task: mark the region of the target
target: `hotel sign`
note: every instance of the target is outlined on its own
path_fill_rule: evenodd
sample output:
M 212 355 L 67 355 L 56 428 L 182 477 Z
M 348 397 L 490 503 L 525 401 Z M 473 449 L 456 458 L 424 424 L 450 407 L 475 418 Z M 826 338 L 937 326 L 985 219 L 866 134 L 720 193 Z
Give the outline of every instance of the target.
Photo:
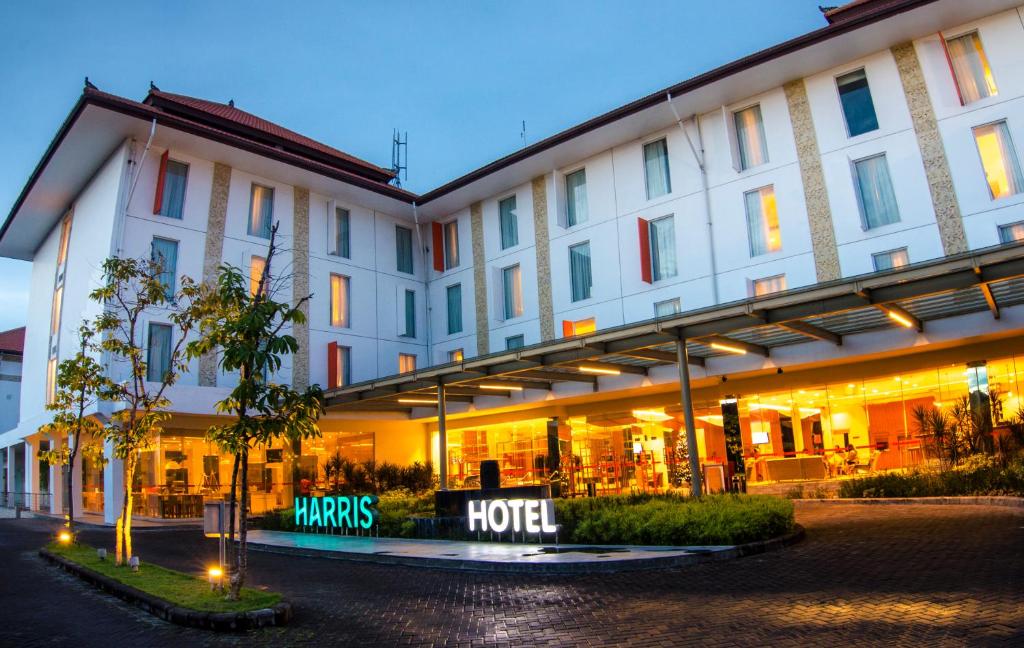
M 301 496 L 295 497 L 295 526 L 308 526 L 345 529 L 370 529 L 376 521 L 379 514 L 376 508 L 378 498 L 374 495 L 361 495 L 357 496 L 327 496 L 319 497 Z
M 536 534 L 556 532 L 554 506 L 553 499 L 498 499 L 494 500 L 468 500 L 468 530 L 500 533 L 508 531 Z

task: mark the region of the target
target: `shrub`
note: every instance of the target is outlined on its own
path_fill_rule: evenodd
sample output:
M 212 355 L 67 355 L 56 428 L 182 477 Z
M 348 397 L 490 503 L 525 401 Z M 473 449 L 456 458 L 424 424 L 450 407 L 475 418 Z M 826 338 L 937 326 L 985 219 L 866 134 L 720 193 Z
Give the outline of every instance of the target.
M 839 493 L 840 498 L 928 497 L 935 496 L 1010 495 L 1024 496 L 1024 458 L 1018 458 L 1002 468 L 993 458 L 983 455 L 973 455 L 960 465 L 945 471 L 915 471 L 907 473 L 890 473 L 868 476 L 841 482 Z

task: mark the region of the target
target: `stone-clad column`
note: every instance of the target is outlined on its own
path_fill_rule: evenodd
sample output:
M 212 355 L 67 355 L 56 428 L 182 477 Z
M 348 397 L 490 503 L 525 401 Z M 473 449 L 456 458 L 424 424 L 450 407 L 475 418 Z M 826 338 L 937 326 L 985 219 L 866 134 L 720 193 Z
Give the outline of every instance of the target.
M 920 151 L 930 191 L 937 224 L 945 256 L 967 251 L 966 236 L 943 144 L 918 57 L 911 41 L 894 47 L 890 50 L 896 62 Z
M 229 166 L 215 162 L 206 234 L 203 269 L 203 282 L 209 284 L 216 282 L 218 269 L 223 260 L 223 247 L 230 180 L 232 170 Z M 199 357 L 199 386 L 216 386 L 217 372 L 217 359 L 215 353 L 209 353 Z
M 485 256 L 482 206 L 479 201 L 470 206 L 472 250 L 473 254 L 475 311 L 477 346 L 477 355 L 483 355 L 489 352 L 488 302 L 487 295 L 487 272 Z
M 294 197 L 292 261 L 293 267 L 292 290 L 293 304 L 310 294 L 309 279 L 309 217 L 310 195 L 308 188 L 294 187 Z M 298 349 L 292 358 L 292 386 L 297 389 L 305 389 L 309 384 L 309 360 L 310 356 L 308 320 L 309 314 L 309 301 L 302 303 L 301 309 L 307 319 L 306 323 L 294 324 L 292 333 L 298 344 Z
M 546 189 L 546 176 L 535 177 L 531 182 L 533 202 L 536 264 L 538 291 L 539 316 L 541 340 L 546 341 L 553 340 L 555 336 L 552 292 L 551 284 L 550 247 L 548 220 L 548 203 Z
M 802 78 L 785 84 L 784 88 L 795 140 L 803 187 L 811 238 L 817 281 L 822 282 L 840 278 L 841 274 L 837 246 L 830 207 L 813 120 L 809 106 L 805 85 Z

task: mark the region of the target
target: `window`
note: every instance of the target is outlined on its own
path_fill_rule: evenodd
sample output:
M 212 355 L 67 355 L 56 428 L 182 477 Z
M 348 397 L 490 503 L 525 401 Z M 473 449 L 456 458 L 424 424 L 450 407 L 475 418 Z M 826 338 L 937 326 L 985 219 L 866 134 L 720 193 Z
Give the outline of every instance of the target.
M 182 219 L 184 198 L 187 181 L 188 165 L 168 158 L 166 151 L 161 159 L 157 189 L 154 207 L 154 213 L 167 217 L 178 219 Z
M 1000 243 L 1011 243 L 1024 240 L 1024 221 L 998 226 L 999 235 Z
M 451 269 L 459 266 L 459 252 L 458 221 L 451 221 L 443 225 L 444 237 L 444 253 L 445 269 Z
M 151 260 L 161 268 L 159 279 L 165 289 L 165 296 L 168 301 L 173 300 L 176 287 L 176 264 L 178 252 L 178 242 L 154 237 L 151 244 Z
M 172 329 L 170 325 L 164 324 L 150 323 L 148 329 L 147 376 L 147 381 L 158 382 L 162 381 L 170 370 Z
M 852 137 L 878 129 L 877 118 L 865 71 L 861 69 L 837 77 L 836 81 L 848 133 Z
M 266 258 L 254 255 L 250 257 L 250 266 L 249 270 L 250 280 L 250 294 L 255 296 L 259 289 L 260 281 L 266 266 Z M 264 297 L 269 293 L 269 286 L 264 285 L 263 290 Z
M 858 194 L 858 200 L 861 211 L 863 228 L 866 230 L 901 221 L 885 155 L 881 154 L 853 162 Z
M 1024 192 L 1024 179 L 1015 153 L 1006 122 L 1001 122 L 975 127 L 973 131 L 991 197 L 996 199 Z
M 667 143 L 664 138 L 644 145 L 643 150 L 645 177 L 647 199 L 650 200 L 671 193 L 671 187 Z
M 977 31 L 954 38 L 948 39 L 944 43 L 960 99 L 962 104 L 968 104 L 983 98 L 998 95 L 997 87 L 979 36 Z
M 585 319 L 573 321 L 571 320 L 563 320 L 562 325 L 564 337 L 570 337 L 588 334 L 596 331 L 596 319 L 592 317 Z
M 655 317 L 664 317 L 673 315 L 681 312 L 681 306 L 679 297 L 669 300 L 661 301 L 654 304 Z
M 517 216 L 515 212 L 516 208 L 516 197 L 514 195 L 499 201 L 499 220 L 501 249 L 507 249 L 515 246 L 519 244 L 518 231 Z
M 57 262 L 58 267 L 64 265 L 67 259 L 70 232 L 72 219 L 68 214 L 61 223 L 61 230 Z
M 251 187 L 250 210 L 248 224 L 248 235 L 269 239 L 271 234 L 273 215 L 273 209 L 274 189 L 253 183 Z
M 676 244 L 674 230 L 674 221 L 673 216 L 666 216 L 649 222 L 649 234 L 652 277 L 654 281 L 673 277 L 677 275 L 676 256 Z
M 59 285 L 54 291 L 51 306 L 51 328 L 50 335 L 53 336 L 59 331 L 60 325 L 63 291 L 63 285 Z
M 785 275 L 777 275 L 769 277 L 754 280 L 752 283 L 752 290 L 755 297 L 783 291 L 786 289 L 786 284 Z
M 351 383 L 351 347 L 338 345 L 335 341 L 328 344 L 328 388 L 336 388 L 345 386 Z
M 417 358 L 415 354 L 399 353 L 399 373 L 405 373 L 415 371 L 416 367 L 416 360 Z
M 585 169 L 581 169 L 565 176 L 566 194 L 566 226 L 571 227 L 588 220 L 588 208 L 586 188 L 586 178 Z
M 408 228 L 396 225 L 396 249 L 397 271 L 410 274 L 413 274 L 413 259 L 412 230 Z
M 46 404 L 50 404 L 53 403 L 56 389 L 57 359 L 56 357 L 51 357 L 48 361 L 47 365 L 46 382 Z
M 462 332 L 463 328 L 462 317 L 462 307 L 461 284 L 457 284 L 447 287 L 447 329 L 449 335 Z
M 330 274 L 330 308 L 331 326 L 346 328 L 350 326 L 350 278 L 346 276 L 335 274 Z
M 414 290 L 405 289 L 404 292 L 404 332 L 400 334 L 403 337 L 416 337 L 416 294 Z
M 908 265 L 909 261 L 908 253 L 906 247 L 894 250 L 872 254 L 873 263 L 875 271 L 883 271 L 902 267 Z
M 336 206 L 333 221 L 331 248 L 329 254 L 342 257 L 342 258 L 351 259 L 350 224 L 350 210 Z
M 517 335 L 506 337 L 506 350 L 511 350 L 523 348 L 525 346 L 524 335 L 520 334 L 521 335 Z
M 781 238 L 778 217 L 776 200 L 773 185 L 744 193 L 750 253 L 752 257 L 779 251 L 781 247 Z
M 464 354 L 463 349 L 455 349 L 448 352 L 448 362 L 462 362 L 464 359 Z
M 586 299 L 591 298 L 592 279 L 589 241 L 569 247 L 569 257 L 571 288 L 571 301 L 575 302 Z
M 734 120 L 739 158 L 740 170 L 745 170 L 768 162 L 768 154 L 761 110 L 759 105 L 755 105 L 734 113 Z
M 521 316 L 524 311 L 522 291 L 521 269 L 519 264 L 507 267 L 502 270 L 502 277 L 503 297 L 502 310 L 504 319 L 510 319 Z

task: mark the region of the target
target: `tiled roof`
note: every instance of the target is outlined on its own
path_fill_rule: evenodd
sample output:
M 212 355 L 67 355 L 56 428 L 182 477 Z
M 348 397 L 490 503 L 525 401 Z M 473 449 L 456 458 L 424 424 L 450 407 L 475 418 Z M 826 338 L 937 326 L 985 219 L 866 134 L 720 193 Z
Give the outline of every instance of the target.
M 21 327 L 5 331 L 0 333 L 0 352 L 16 354 L 23 354 L 26 327 Z

